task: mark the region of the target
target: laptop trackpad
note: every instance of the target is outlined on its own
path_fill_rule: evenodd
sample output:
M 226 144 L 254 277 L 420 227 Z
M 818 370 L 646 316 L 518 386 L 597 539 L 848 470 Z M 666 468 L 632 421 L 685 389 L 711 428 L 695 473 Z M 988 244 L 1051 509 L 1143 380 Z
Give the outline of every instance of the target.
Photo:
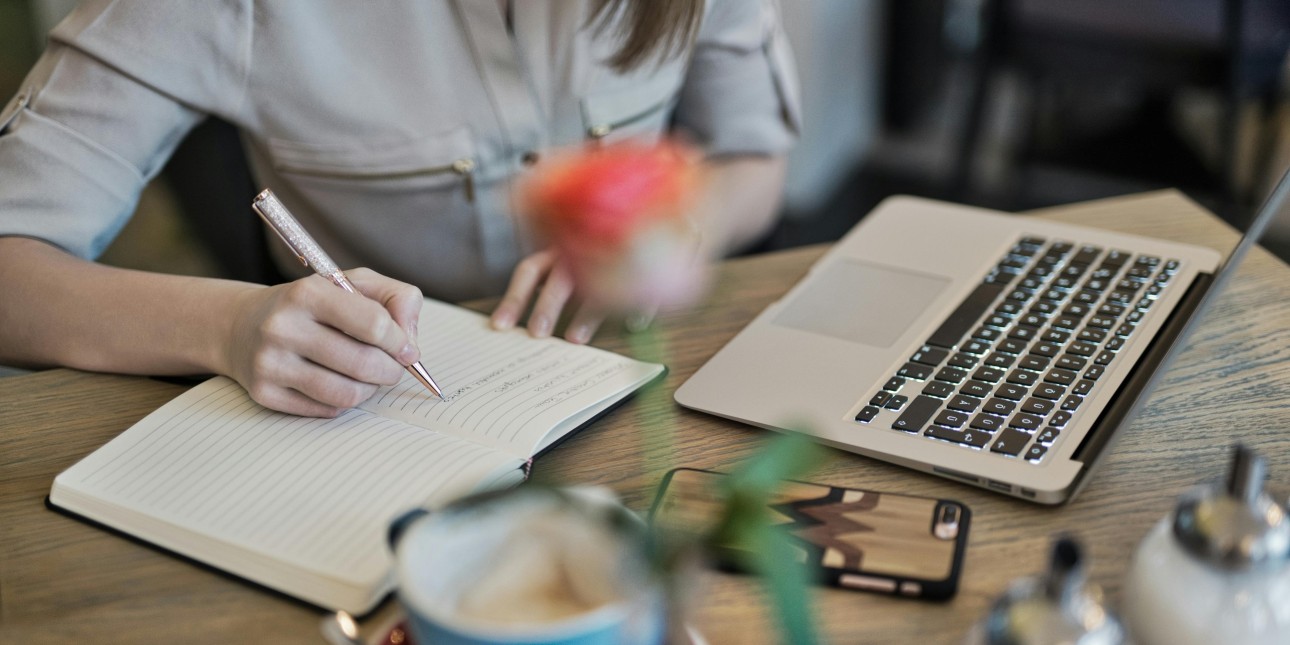
M 890 347 L 952 280 L 945 278 L 846 260 L 839 260 L 819 270 L 818 274 L 811 277 L 811 283 L 793 297 L 773 320 L 773 324 L 826 335 L 845 340 L 882 348 Z

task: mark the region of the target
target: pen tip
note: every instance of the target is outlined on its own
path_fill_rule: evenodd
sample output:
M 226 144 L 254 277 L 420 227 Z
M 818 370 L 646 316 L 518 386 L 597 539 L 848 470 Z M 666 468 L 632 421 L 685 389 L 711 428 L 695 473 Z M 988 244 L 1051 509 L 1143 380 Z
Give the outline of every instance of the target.
M 444 399 L 441 389 L 437 385 L 421 363 L 417 361 L 408 366 L 407 368 L 419 382 L 438 397 Z

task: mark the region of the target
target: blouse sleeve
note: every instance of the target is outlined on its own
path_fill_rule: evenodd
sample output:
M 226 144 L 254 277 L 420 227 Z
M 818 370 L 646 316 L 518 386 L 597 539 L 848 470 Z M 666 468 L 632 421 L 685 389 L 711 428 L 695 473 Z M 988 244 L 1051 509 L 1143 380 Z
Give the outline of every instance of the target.
M 51 33 L 49 46 L 20 87 L 19 93 L 0 112 L 0 235 L 25 236 L 45 240 L 85 259 L 97 258 L 129 218 L 145 183 L 159 172 L 184 135 L 209 112 L 229 113 L 240 101 L 240 82 L 230 63 L 211 56 L 214 50 L 241 52 L 246 46 L 237 32 L 208 23 L 205 30 L 186 30 L 196 15 L 179 20 L 176 11 L 207 3 L 131 2 L 86 2 Z M 185 34 L 206 33 L 206 42 L 185 39 Z
M 771 155 L 785 153 L 796 140 L 801 128 L 799 89 L 790 47 L 780 23 L 778 5 L 774 0 L 709 0 L 709 6 L 695 44 L 694 54 L 681 91 L 675 116 L 676 125 L 694 135 L 712 155 L 761 154 Z

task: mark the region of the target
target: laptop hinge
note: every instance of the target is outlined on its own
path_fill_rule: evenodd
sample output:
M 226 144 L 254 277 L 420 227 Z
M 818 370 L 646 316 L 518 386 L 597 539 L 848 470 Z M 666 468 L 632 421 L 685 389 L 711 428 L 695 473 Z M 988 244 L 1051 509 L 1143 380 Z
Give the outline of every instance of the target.
M 1143 395 L 1151 389 L 1164 370 L 1164 362 L 1174 344 L 1180 337 L 1213 281 L 1213 274 L 1203 273 L 1197 276 L 1122 384 L 1072 455 L 1073 460 L 1088 463 L 1109 447 L 1119 425 L 1133 414 L 1144 399 Z

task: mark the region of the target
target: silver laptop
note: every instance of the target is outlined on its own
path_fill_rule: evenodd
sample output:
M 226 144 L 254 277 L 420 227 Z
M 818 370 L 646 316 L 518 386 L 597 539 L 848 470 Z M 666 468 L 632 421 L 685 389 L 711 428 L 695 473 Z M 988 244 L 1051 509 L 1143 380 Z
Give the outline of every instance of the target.
M 883 202 L 812 267 L 808 275 L 755 319 L 677 390 L 675 400 L 683 406 L 766 428 L 806 432 L 825 444 L 1036 502 L 1054 505 L 1071 499 L 1085 483 L 1096 460 L 1108 451 L 1116 430 L 1130 418 L 1190 326 L 1284 204 L 1290 191 L 1290 172 L 1279 183 L 1242 240 L 1226 260 L 1211 249 L 908 197 L 894 197 Z

